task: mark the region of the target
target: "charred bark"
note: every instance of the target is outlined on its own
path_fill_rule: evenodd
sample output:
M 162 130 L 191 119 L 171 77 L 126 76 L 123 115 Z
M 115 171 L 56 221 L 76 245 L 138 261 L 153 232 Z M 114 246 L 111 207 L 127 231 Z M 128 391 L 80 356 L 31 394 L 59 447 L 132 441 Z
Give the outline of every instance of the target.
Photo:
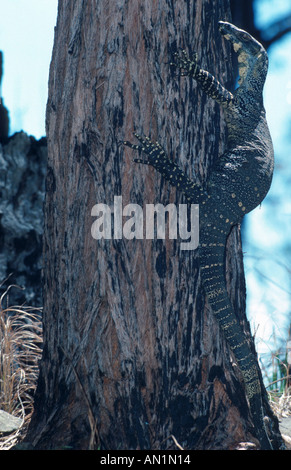
M 92 208 L 97 202 L 113 206 L 115 196 L 122 196 L 123 204 L 182 203 L 184 199 L 151 169 L 132 163 L 130 151 L 124 149 L 119 142 L 132 137 L 133 130 L 159 140 L 190 176 L 205 180 L 211 162 L 223 151 L 225 128 L 218 106 L 198 91 L 194 82 L 173 76 L 169 64 L 173 54 L 180 46 L 199 53 L 203 67 L 215 74 L 229 87 L 232 82 L 228 49 L 218 33 L 217 21 L 230 19 L 228 1 L 191 0 L 187 2 L 128 0 L 106 2 L 62 0 L 59 4 L 58 19 L 50 75 L 47 111 L 48 163 L 45 213 L 44 250 L 44 349 L 33 418 L 27 438 L 36 448 L 58 448 L 65 445 L 78 449 L 162 449 L 175 447 L 171 434 L 186 449 L 233 449 L 238 442 L 251 439 L 251 424 L 241 376 L 233 363 L 231 354 L 205 300 L 200 283 L 198 258 L 195 251 L 180 251 L 179 240 L 130 240 L 124 239 L 96 240 L 91 236 Z M 235 310 L 245 323 L 245 289 L 239 228 L 235 228 L 230 236 L 228 254 L 228 284 Z

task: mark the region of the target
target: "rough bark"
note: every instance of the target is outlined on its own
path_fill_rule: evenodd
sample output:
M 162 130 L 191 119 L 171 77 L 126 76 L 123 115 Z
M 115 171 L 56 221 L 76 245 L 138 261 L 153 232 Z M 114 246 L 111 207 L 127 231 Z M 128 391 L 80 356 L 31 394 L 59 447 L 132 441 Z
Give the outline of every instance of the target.
M 88 0 L 62 0 L 59 4 L 58 18 L 50 74 L 47 113 L 48 165 L 45 212 L 44 251 L 44 349 L 34 413 L 27 439 L 37 448 L 57 448 L 67 445 L 77 449 L 97 448 L 112 449 L 162 449 L 175 447 L 171 434 L 186 449 L 233 449 L 238 442 L 251 439 L 249 414 L 240 374 L 232 360 L 231 354 L 208 307 L 200 284 L 198 255 L 192 251 L 181 251 L 177 240 L 94 240 L 91 235 L 91 208 L 97 203 L 113 204 L 115 195 L 122 195 L 124 204 L 181 203 L 184 199 L 150 168 L 132 163 L 131 151 L 120 146 L 118 142 L 131 138 L 134 129 L 159 141 L 190 176 L 204 180 L 212 162 L 224 148 L 225 127 L 218 106 L 198 91 L 194 82 L 174 77 L 169 65 L 173 52 L 179 47 L 198 52 L 204 68 L 215 74 L 229 87 L 232 82 L 228 49 L 218 33 L 217 20 L 230 20 L 228 1 L 119 0 L 108 2 Z M 245 289 L 239 229 L 235 228 L 229 238 L 227 271 L 228 285 L 237 315 L 245 321 Z
M 20 305 L 24 304 L 37 307 L 42 306 L 42 296 L 40 280 L 42 257 L 43 207 L 47 153 L 45 138 L 38 141 L 22 132 L 13 135 L 4 143 L 0 144 L 0 272 L 1 294 L 10 286 L 13 285 L 24 288 L 11 288 L 8 295 L 9 305 Z

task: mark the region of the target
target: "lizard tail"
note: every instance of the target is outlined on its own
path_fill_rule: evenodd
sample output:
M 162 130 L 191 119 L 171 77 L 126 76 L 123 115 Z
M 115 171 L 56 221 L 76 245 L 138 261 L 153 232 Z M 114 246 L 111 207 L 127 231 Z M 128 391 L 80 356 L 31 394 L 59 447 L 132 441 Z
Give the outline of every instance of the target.
M 225 240 L 214 243 L 203 243 L 200 237 L 200 261 L 201 277 L 208 301 L 217 320 L 233 352 L 244 379 L 247 397 L 249 402 L 256 434 L 262 450 L 273 449 L 265 429 L 261 387 L 258 372 L 258 365 L 256 359 L 249 346 L 245 335 L 235 315 L 228 296 L 226 288 L 225 273 Z

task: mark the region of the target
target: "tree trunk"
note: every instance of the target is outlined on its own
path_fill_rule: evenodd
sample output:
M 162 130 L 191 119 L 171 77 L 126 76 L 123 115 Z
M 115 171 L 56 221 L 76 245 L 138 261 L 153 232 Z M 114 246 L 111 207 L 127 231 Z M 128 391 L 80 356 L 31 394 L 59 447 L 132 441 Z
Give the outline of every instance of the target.
M 250 418 L 241 377 L 226 343 L 206 303 L 199 276 L 199 259 L 195 250 L 180 250 L 180 239 L 129 239 L 125 237 L 97 240 L 90 233 L 95 218 L 91 214 L 93 206 L 100 202 L 113 208 L 114 196 L 122 196 L 122 205 L 184 203 L 182 195 L 172 188 L 151 168 L 132 162 L 132 152 L 118 143 L 131 138 L 133 130 L 158 140 L 191 177 L 205 181 L 210 164 L 224 149 L 225 125 L 218 106 L 199 91 L 194 81 L 175 77 L 169 64 L 175 51 L 182 46 L 192 53 L 197 50 L 203 66 L 229 87 L 232 82 L 230 51 L 218 32 L 217 20 L 230 20 L 228 0 L 175 2 L 168 0 L 118 0 L 111 2 L 87 0 L 62 0 L 59 4 L 58 18 L 50 74 L 47 113 L 48 162 L 45 212 L 44 255 L 44 349 L 33 417 L 27 438 L 36 448 L 50 449 L 70 446 L 76 449 L 158 449 L 175 448 L 174 438 L 186 449 L 233 449 L 238 442 L 252 439 Z M 235 227 L 229 237 L 227 271 L 228 286 L 235 310 L 249 332 L 245 317 L 245 289 L 239 228 Z

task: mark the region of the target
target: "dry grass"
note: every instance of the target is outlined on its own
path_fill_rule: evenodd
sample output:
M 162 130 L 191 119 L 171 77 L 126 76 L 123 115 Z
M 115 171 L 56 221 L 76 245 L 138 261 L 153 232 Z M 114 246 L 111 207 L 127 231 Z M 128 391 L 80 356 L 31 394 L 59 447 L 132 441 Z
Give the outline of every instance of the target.
M 7 436 L 0 435 L 0 450 L 7 450 L 17 443 L 25 433 L 33 411 L 33 397 L 36 386 L 38 374 L 38 364 L 41 356 L 42 344 L 42 326 L 40 312 L 41 309 L 23 306 L 8 306 L 4 309 L 3 304 L 7 302 L 8 292 L 9 288 L 0 298 L 0 409 L 9 413 L 22 419 L 22 425 L 17 431 Z
M 265 366 L 262 367 L 265 378 L 266 387 L 268 392 L 270 403 L 276 415 L 280 418 L 291 416 L 291 371 L 290 354 L 288 354 L 288 349 L 286 348 L 285 341 L 282 345 L 282 347 L 277 349 L 275 352 L 270 352 L 268 362 L 267 360 L 268 370 Z M 286 345 L 290 344 L 290 328 L 289 333 L 289 339 Z

